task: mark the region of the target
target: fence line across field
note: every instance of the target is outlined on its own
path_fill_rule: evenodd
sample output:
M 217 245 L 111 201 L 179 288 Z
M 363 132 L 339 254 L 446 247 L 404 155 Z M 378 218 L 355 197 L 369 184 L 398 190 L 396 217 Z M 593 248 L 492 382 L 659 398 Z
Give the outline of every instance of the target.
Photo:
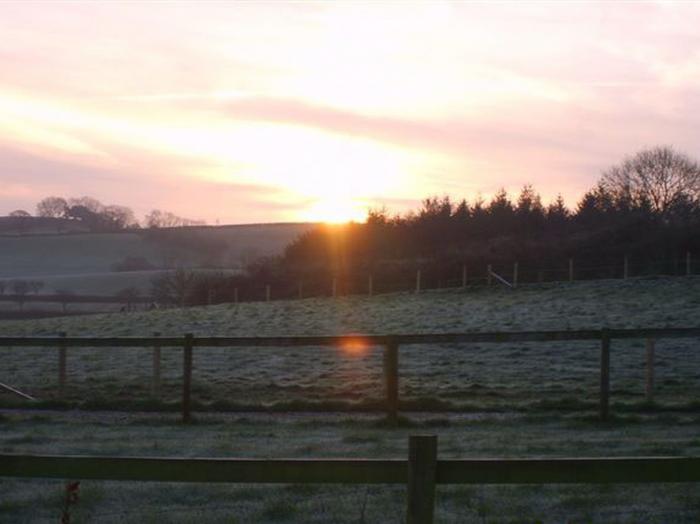
M 544 273 L 553 273 L 560 276 L 546 282 L 567 282 L 608 279 L 616 277 L 626 279 L 636 276 L 664 274 L 678 276 L 690 276 L 699 272 L 693 270 L 693 258 L 688 251 L 683 262 L 679 259 L 673 262 L 674 270 L 670 272 L 666 271 L 670 261 L 654 262 L 646 261 L 638 264 L 638 271 L 634 272 L 630 257 L 625 255 L 618 265 L 577 267 L 573 258 L 566 259 L 566 266 L 547 268 L 523 266 L 517 261 L 510 264 L 503 263 L 495 264 L 487 264 L 485 273 L 477 272 L 473 266 L 463 265 L 454 269 L 456 273 L 435 279 L 433 274 L 432 286 L 425 268 L 405 273 L 400 282 L 394 281 L 380 290 L 383 279 L 371 272 L 355 274 L 353 278 L 343 278 L 339 274 L 332 275 L 325 284 L 318 281 L 298 281 L 285 286 L 282 292 L 271 283 L 260 282 L 261 288 L 249 288 L 245 290 L 234 287 L 232 294 L 224 302 L 234 303 L 263 301 L 268 302 L 278 299 L 297 299 L 329 296 L 335 298 L 346 295 L 371 295 L 403 291 L 413 291 L 417 293 L 430 289 L 459 288 L 465 289 L 470 285 L 493 285 L 493 278 L 511 288 L 517 288 L 520 284 L 545 282 Z M 103 303 L 126 304 L 125 299 L 115 296 L 69 295 L 51 294 L 43 295 L 33 294 L 15 295 L 2 293 L 0 297 L 0 302 L 17 302 L 21 305 L 26 302 L 71 304 L 76 303 L 92 304 Z M 153 305 L 158 300 L 151 296 L 137 296 L 129 299 L 132 304 Z M 222 303 L 215 289 L 209 288 L 206 294 L 206 305 Z M 581 275 L 590 271 L 610 273 L 607 277 L 599 275 L 593 278 L 585 278 Z M 650 271 L 649 266 L 667 266 L 662 271 Z M 311 292 L 304 292 L 308 287 L 312 288 Z M 524 278 L 529 273 L 532 278 Z
M 183 482 L 204 483 L 385 484 L 403 484 L 407 486 L 406 519 L 407 524 L 430 524 L 434 522 L 436 488 L 441 484 L 608 484 L 616 483 L 700 482 L 700 457 L 557 458 L 553 459 L 438 459 L 438 439 L 435 435 L 409 436 L 408 459 L 261 459 L 209 458 L 147 458 L 0 454 L 0 477 L 77 479 L 84 480 Z
M 351 347 L 360 344 L 365 347 L 384 346 L 383 370 L 386 395 L 386 410 L 390 420 L 396 421 L 399 410 L 399 350 L 401 345 L 476 343 L 540 342 L 565 341 L 600 341 L 600 400 L 599 415 L 602 420 L 607 420 L 609 412 L 611 340 L 646 339 L 646 398 L 652 400 L 654 376 L 654 346 L 657 339 L 700 338 L 700 327 L 690 328 L 656 328 L 543 331 L 447 333 L 372 335 L 293 336 L 287 337 L 218 337 L 196 336 L 189 334 L 179 337 L 69 337 L 63 332 L 57 337 L 0 337 L 0 347 L 58 347 L 58 377 L 59 393 L 64 394 L 67 378 L 67 354 L 70 347 L 110 348 L 117 347 L 140 347 L 153 348 L 153 367 L 152 390 L 157 396 L 160 388 L 160 361 L 162 348 L 183 347 L 183 370 L 182 419 L 187 422 L 191 421 L 191 393 L 193 354 L 196 347 L 221 347 L 225 348 L 248 347 Z

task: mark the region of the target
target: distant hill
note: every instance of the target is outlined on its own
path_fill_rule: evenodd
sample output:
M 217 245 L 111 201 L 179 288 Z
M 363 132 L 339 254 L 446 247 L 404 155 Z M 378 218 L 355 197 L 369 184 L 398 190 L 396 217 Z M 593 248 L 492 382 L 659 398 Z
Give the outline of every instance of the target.
M 41 217 L 22 217 L 0 216 L 0 235 L 12 235 L 57 234 L 83 232 L 89 232 L 87 226 L 79 221 L 61 218 Z
M 152 271 L 156 274 L 164 269 L 180 267 L 195 268 L 217 268 L 236 271 L 258 258 L 282 253 L 285 247 L 300 234 L 315 226 L 308 223 L 294 223 L 191 227 L 135 230 L 110 233 L 89 233 L 77 231 L 58 233 L 54 230 L 40 233 L 39 229 L 57 225 L 50 221 L 33 223 L 37 227 L 25 234 L 0 234 L 0 280 L 27 278 L 45 280 L 45 292 L 52 292 L 56 286 L 80 293 L 106 294 L 114 291 L 115 279 L 124 282 L 124 288 L 132 284 L 142 289 L 148 285 L 148 272 Z M 3 216 L 0 226 L 12 218 Z M 111 283 L 101 290 L 99 282 Z

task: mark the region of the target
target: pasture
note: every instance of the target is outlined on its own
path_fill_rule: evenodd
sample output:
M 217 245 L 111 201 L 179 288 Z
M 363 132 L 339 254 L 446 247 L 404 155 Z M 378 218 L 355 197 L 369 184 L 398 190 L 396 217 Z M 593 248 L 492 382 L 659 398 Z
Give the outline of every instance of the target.
M 4 452 L 152 456 L 320 457 L 404 457 L 409 433 L 439 434 L 441 457 L 534 457 L 656 455 L 700 455 L 700 340 L 657 341 L 655 403 L 644 401 L 644 341 L 613 341 L 611 352 L 612 420 L 601 424 L 596 418 L 599 346 L 590 342 L 405 346 L 401 349 L 400 389 L 405 415 L 397 428 L 385 425 L 381 414 L 360 413 L 377 407 L 383 397 L 381 347 L 349 352 L 327 348 L 195 348 L 192 392 L 196 407 L 194 424 L 180 425 L 177 414 L 142 411 L 177 409 L 182 378 L 182 348 L 162 349 L 162 390 L 159 399 L 151 396 L 151 350 L 76 348 L 68 349 L 68 379 L 65 400 L 59 400 L 56 385 L 57 352 L 51 348 L 4 348 L 0 379 L 40 398 L 40 408 L 79 406 L 83 411 L 27 410 L 25 402 L 2 393 L 0 446 Z M 62 330 L 73 336 L 182 335 L 237 336 L 482 331 L 696 326 L 700 317 L 700 277 L 532 285 L 513 290 L 480 288 L 385 295 L 247 303 L 143 313 L 98 315 L 0 323 L 0 336 L 54 335 Z M 121 483 L 85 481 L 76 516 L 82 522 L 403 522 L 404 487 L 227 486 Z M 438 491 L 436 522 L 696 522 L 700 511 L 697 485 L 441 487 Z M 43 522 L 60 513 L 60 481 L 3 480 L 0 521 Z M 272 409 L 274 413 L 225 413 L 217 410 L 249 410 Z M 335 413 L 312 413 L 321 408 Z
M 700 455 L 700 417 L 696 414 L 663 414 L 619 417 L 604 426 L 584 415 L 531 415 L 495 414 L 431 416 L 414 415 L 399 428 L 385 427 L 375 415 L 263 415 L 201 415 L 194 425 L 180 425 L 173 416 L 138 413 L 4 413 L 1 420 L 0 447 L 3 453 L 52 453 L 92 455 L 273 458 L 362 457 L 404 458 L 409 434 L 428 433 L 440 435 L 440 457 L 582 457 L 638 455 Z M 83 481 L 74 522 L 264 523 L 285 522 L 356 523 L 403 523 L 405 511 L 405 490 L 404 486 L 222 485 Z M 700 495 L 695 484 L 646 485 L 492 486 L 443 486 L 437 490 L 436 523 L 553 522 L 694 523 L 700 511 Z M 54 480 L 4 480 L 0 480 L 0 522 L 55 522 L 60 514 L 62 482 Z
M 158 273 L 158 268 L 173 267 L 221 267 L 238 270 L 248 262 L 258 257 L 279 254 L 287 244 L 313 225 L 309 224 L 263 224 L 213 227 L 193 227 L 154 231 L 150 230 L 109 233 L 83 233 L 7 236 L 0 236 L 0 280 L 25 279 L 37 279 L 45 282 L 44 292 L 66 289 L 76 293 L 104 295 L 132 286 L 147 290 L 148 279 Z M 113 267 L 127 257 L 145 258 L 156 270 L 115 273 Z M 193 248 L 189 243 L 195 242 L 198 247 Z
M 700 317 L 700 277 L 586 282 L 524 286 L 516 291 L 475 289 L 363 297 L 357 296 L 268 303 L 247 303 L 125 314 L 111 314 L 0 323 L 0 335 L 53 336 L 64 331 L 70 336 L 148 336 L 155 332 L 166 335 L 249 336 L 421 333 L 641 327 L 694 327 Z M 454 410 L 590 409 L 597 401 L 599 347 L 595 342 L 523 343 L 407 346 L 401 349 L 399 391 L 405 409 Z M 249 409 L 257 406 L 272 409 L 370 409 L 383 399 L 381 347 L 350 351 L 314 347 L 305 348 L 197 348 L 194 355 L 193 394 L 196 409 Z M 68 382 L 66 397 L 72 405 L 115 408 L 164 407 L 179 400 L 182 372 L 182 348 L 162 348 L 162 392 L 159 399 L 151 398 L 151 349 L 72 348 L 68 350 Z M 659 340 L 656 349 L 656 403 L 685 410 L 697 404 L 697 389 L 700 385 L 700 353 L 697 340 Z M 0 378 L 43 400 L 55 401 L 57 352 L 49 348 L 4 348 L 4 369 Z M 614 341 L 611 352 L 612 402 L 626 409 L 644 409 L 644 340 Z M 16 401 L 3 395 L 5 405 Z

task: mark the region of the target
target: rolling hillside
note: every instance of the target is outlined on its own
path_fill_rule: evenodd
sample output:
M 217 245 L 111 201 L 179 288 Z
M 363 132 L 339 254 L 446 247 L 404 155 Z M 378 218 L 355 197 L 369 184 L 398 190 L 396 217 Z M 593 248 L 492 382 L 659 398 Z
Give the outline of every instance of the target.
M 114 233 L 81 233 L 8 235 L 0 236 L 0 280 L 25 279 L 38 279 L 45 282 L 44 292 L 67 289 L 77 293 L 110 294 L 125 287 L 134 286 L 142 289 L 149 284 L 149 272 L 175 267 L 240 269 L 247 263 L 259 257 L 281 253 L 286 245 L 303 232 L 310 228 L 313 224 L 264 224 L 212 227 L 193 227 L 174 229 L 133 231 Z M 128 258 L 139 259 L 146 262 L 149 267 L 136 267 L 127 272 L 115 272 L 113 267 Z

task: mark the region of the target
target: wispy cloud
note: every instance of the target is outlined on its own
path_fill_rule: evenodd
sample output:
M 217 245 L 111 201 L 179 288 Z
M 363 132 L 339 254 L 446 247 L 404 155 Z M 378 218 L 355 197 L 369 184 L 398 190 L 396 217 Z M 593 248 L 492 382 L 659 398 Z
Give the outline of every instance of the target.
M 700 6 L 693 3 L 474 3 L 436 2 L 405 5 L 346 2 L 301 4 L 229 3 L 12 3 L 4 4 L 0 27 L 0 167 L 6 189 L 0 194 L 0 209 L 8 211 L 45 192 L 67 193 L 77 186 L 102 198 L 144 208 L 151 202 L 184 214 L 237 221 L 290 219 L 327 197 L 327 208 L 345 198 L 364 203 L 387 202 L 403 210 L 430 193 L 449 192 L 458 197 L 534 183 L 548 196 L 561 190 L 573 202 L 597 177 L 601 169 L 641 146 L 670 142 L 694 155 L 700 150 L 700 36 L 697 30 Z

